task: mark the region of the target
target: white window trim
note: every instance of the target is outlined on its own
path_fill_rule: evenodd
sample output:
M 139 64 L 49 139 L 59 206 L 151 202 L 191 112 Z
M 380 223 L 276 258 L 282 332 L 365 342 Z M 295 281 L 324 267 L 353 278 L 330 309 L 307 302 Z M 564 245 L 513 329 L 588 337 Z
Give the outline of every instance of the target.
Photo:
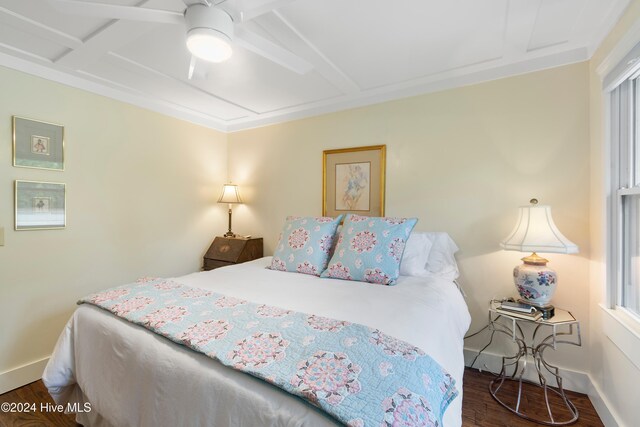
M 606 285 L 605 300 L 604 304 L 600 304 L 602 311 L 602 329 L 605 334 L 629 359 L 640 370 L 640 318 L 620 305 L 621 297 L 619 289 L 621 270 L 621 244 L 622 240 L 621 213 L 618 208 L 621 197 L 626 194 L 636 194 L 637 189 L 618 189 L 614 190 L 612 178 L 614 173 L 620 174 L 620 170 L 612 171 L 612 161 L 617 152 L 613 153 L 614 146 L 613 141 L 620 136 L 613 133 L 618 131 L 612 125 L 613 108 L 619 108 L 620 102 L 613 102 L 613 90 L 623 81 L 635 74 L 640 73 L 640 63 L 636 60 L 629 62 L 629 69 L 619 75 L 614 82 L 603 88 L 604 140 L 603 155 L 602 159 L 604 171 L 604 200 L 605 236 L 606 248 L 605 255 Z M 607 74 L 613 71 L 640 42 L 640 22 L 636 22 L 596 69 L 603 83 Z M 618 243 L 617 248 L 614 242 Z
M 640 323 L 636 320 L 634 315 L 621 307 L 614 309 L 609 308 L 602 304 L 600 306 L 603 312 L 602 319 L 602 329 L 605 334 L 626 356 L 639 370 L 640 368 Z
M 640 146 L 636 128 L 636 121 L 639 113 L 636 109 L 637 98 L 640 88 L 636 80 L 640 74 L 640 61 L 636 61 L 629 71 L 629 77 L 609 93 L 610 111 L 609 121 L 613 117 L 620 122 L 610 124 L 610 133 L 611 141 L 609 145 L 612 159 L 609 177 L 610 181 L 609 187 L 610 195 L 608 201 L 610 205 L 610 216 L 608 220 L 611 225 L 608 237 L 610 241 L 609 245 L 612 262 L 607 264 L 611 272 L 608 285 L 611 290 L 611 297 L 609 307 L 614 308 L 623 307 L 623 280 L 625 276 L 623 254 L 627 251 L 623 247 L 624 238 L 623 211 L 623 201 L 626 196 L 640 194 L 640 187 L 634 186 L 633 171 L 635 167 L 635 155 L 631 147 Z M 638 315 L 633 316 L 640 322 Z M 627 161 L 620 162 L 623 159 Z
M 605 254 L 606 286 L 605 303 L 600 305 L 602 312 L 602 331 L 616 346 L 636 367 L 640 370 L 640 319 L 620 305 L 618 287 L 621 270 L 619 265 L 620 259 L 617 255 L 621 248 L 614 247 L 613 233 L 620 233 L 619 220 L 617 209 L 618 203 L 610 199 L 620 197 L 619 190 L 614 195 L 612 179 L 613 172 L 611 168 L 613 155 L 612 150 L 613 146 L 612 141 L 614 137 L 612 125 L 612 91 L 604 89 L 603 93 L 604 101 L 603 111 L 604 117 L 604 131 L 605 143 L 603 148 L 604 192 L 603 197 L 605 201 L 604 208 L 606 249 Z M 621 243 L 621 235 L 614 240 Z

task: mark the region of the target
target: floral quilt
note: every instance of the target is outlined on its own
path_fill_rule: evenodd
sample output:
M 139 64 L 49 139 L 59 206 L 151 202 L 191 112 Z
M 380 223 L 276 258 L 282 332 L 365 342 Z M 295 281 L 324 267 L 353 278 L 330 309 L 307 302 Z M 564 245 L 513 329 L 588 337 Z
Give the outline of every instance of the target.
M 216 360 L 225 365 L 262 379 L 319 407 L 346 425 L 355 427 L 368 426 L 441 426 L 444 412 L 458 393 L 453 379 L 439 364 L 417 347 L 388 335 L 379 330 L 362 325 L 255 303 L 166 280 L 144 278 L 136 283 L 110 289 L 83 298 L 78 303 L 90 303 Z

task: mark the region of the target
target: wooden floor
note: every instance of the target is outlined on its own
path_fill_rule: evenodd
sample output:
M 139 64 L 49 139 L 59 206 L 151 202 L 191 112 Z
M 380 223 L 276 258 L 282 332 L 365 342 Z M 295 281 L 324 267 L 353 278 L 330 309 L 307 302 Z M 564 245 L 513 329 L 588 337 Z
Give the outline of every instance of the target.
M 463 427 L 479 426 L 484 427 L 526 427 L 539 425 L 520 418 L 500 406 L 491 396 L 488 391 L 488 385 L 493 377 L 489 374 L 467 369 L 464 376 Z M 13 391 L 0 395 L 0 405 L 5 402 L 36 404 L 37 411 L 17 414 L 0 412 L 0 427 L 33 427 L 50 426 L 55 427 L 78 426 L 72 416 L 50 412 L 44 412 L 39 410 L 41 404 L 53 403 L 41 381 L 38 381 Z M 603 426 L 587 396 L 578 393 L 568 392 L 569 397 L 578 409 L 580 416 L 579 420 L 572 426 Z M 541 403 L 543 399 L 541 390 L 534 388 L 527 390 L 527 396 L 522 403 L 524 410 L 533 413 L 546 414 L 545 410 Z M 557 416 L 561 421 L 564 414 L 558 412 Z
M 478 426 L 483 427 L 524 427 L 541 425 L 521 418 L 510 412 L 495 401 L 489 392 L 488 388 L 490 381 L 494 378 L 492 374 L 482 373 L 467 368 L 464 375 L 463 412 L 462 427 Z M 571 392 L 566 392 L 568 397 L 578 410 L 579 418 L 572 426 L 603 426 L 587 395 Z M 544 396 L 541 388 L 529 385 L 525 389 L 521 403 L 521 409 L 527 414 L 535 414 L 536 417 L 544 419 L 547 412 L 544 402 Z M 504 388 L 505 394 L 499 394 L 500 398 L 509 403 L 515 403 L 516 389 L 515 384 L 505 383 Z M 559 410 L 552 412 L 556 421 L 567 421 L 571 419 L 568 410 Z M 562 408 L 561 400 L 551 392 L 550 402 L 557 404 L 553 408 Z
M 54 404 L 46 389 L 40 380 L 12 391 L 1 395 L 0 396 L 0 406 L 6 402 L 32 405 L 35 404 L 35 411 L 32 411 L 30 406 L 27 411 L 19 413 L 12 412 L 8 413 L 4 410 L 0 410 L 0 427 L 54 427 L 79 426 L 74 420 L 74 416 L 53 412 L 40 411 L 40 406 L 48 403 Z

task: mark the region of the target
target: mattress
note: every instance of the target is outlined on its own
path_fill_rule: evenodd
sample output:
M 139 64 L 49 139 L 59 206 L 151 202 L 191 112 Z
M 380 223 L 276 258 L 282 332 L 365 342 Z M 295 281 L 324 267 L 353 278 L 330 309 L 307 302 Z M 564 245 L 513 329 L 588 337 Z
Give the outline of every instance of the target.
M 43 381 L 57 403 L 86 403 L 90 411 L 78 413 L 78 421 L 84 425 L 105 426 L 334 426 L 336 421 L 308 403 L 256 378 L 227 367 L 203 355 L 190 350 L 92 305 L 83 304 L 75 311 L 61 335 L 43 375 Z M 443 421 L 446 427 L 461 426 L 462 380 L 464 370 L 463 338 L 470 324 L 470 317 L 464 300 L 453 282 L 436 278 L 400 277 L 396 286 L 384 286 L 268 270 L 270 256 L 252 262 L 174 278 L 179 283 L 273 306 L 367 325 L 421 348 L 453 376 L 460 394 L 447 409 Z

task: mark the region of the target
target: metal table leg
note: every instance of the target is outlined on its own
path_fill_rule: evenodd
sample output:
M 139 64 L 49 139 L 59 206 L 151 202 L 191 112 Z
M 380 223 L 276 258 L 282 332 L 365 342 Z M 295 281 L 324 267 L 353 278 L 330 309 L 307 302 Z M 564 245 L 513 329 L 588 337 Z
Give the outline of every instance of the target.
M 565 394 L 558 368 L 545 361 L 543 352 L 550 347 L 554 349 L 558 343 L 580 346 L 581 342 L 579 324 L 577 324 L 577 341 L 571 341 L 558 338 L 574 336 L 573 324 L 565 325 L 569 327 L 569 332 L 559 332 L 553 326 L 553 332 L 536 344 L 536 340 L 540 326 L 538 324 L 532 335 L 531 345 L 527 344 L 524 334 L 517 322 L 513 321 L 512 327 L 496 322 L 497 318 L 491 319 L 490 326 L 495 332 L 499 332 L 508 336 L 518 344 L 518 350 L 514 356 L 503 356 L 502 361 L 502 367 L 500 373 L 491 381 L 489 388 L 491 395 L 499 404 L 520 417 L 538 423 L 553 426 L 564 426 L 576 422 L 579 416 L 578 410 Z M 526 383 L 539 387 L 543 390 L 546 409 L 546 419 L 532 414 L 526 414 L 520 409 L 523 395 L 523 385 Z M 549 392 L 553 392 L 560 397 L 571 418 L 567 420 L 559 420 L 554 417 L 551 403 L 549 399 Z M 517 398 L 514 407 L 500 398 L 499 393 L 506 381 L 517 382 Z M 532 357 L 539 383 L 533 382 L 523 378 L 526 371 L 528 355 Z M 557 389 L 549 385 L 544 371 L 555 378 Z M 507 372 L 513 369 L 512 374 Z

